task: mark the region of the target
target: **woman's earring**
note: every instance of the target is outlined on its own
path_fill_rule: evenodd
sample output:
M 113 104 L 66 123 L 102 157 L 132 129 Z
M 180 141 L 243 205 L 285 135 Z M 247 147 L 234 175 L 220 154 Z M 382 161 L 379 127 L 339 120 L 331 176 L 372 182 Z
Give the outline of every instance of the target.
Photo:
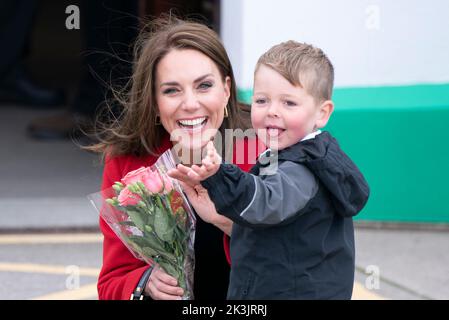
M 157 125 L 161 125 L 160 118 L 160 116 L 158 115 L 156 115 L 156 119 L 155 124 Z
M 227 118 L 228 116 L 228 111 L 227 106 L 225 106 L 224 113 L 224 118 Z

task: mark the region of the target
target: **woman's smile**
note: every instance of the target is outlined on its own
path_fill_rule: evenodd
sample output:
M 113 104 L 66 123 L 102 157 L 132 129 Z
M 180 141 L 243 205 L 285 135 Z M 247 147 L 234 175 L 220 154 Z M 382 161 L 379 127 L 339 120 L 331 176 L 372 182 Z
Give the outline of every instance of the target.
M 208 121 L 208 117 L 206 116 L 202 116 L 204 117 L 199 117 L 187 119 L 181 119 L 177 120 L 177 123 L 180 128 L 188 132 L 195 132 L 202 131 L 206 126 Z

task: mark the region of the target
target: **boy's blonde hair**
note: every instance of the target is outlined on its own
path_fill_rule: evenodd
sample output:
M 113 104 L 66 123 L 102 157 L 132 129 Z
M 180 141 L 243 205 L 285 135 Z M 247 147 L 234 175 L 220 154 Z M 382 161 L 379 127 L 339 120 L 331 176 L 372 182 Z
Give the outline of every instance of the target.
M 276 45 L 271 48 L 260 57 L 257 63 L 255 73 L 261 65 L 268 66 L 280 74 L 293 85 L 297 85 L 302 87 L 311 95 L 312 95 L 317 103 L 326 101 L 331 99 L 334 79 L 334 70 L 331 62 L 322 50 L 311 45 L 290 40 Z

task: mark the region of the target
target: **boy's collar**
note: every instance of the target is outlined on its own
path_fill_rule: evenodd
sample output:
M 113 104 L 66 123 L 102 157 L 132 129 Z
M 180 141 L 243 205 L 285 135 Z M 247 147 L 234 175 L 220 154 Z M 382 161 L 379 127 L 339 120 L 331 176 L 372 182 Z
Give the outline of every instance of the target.
M 318 135 L 322 133 L 322 131 L 321 130 L 317 130 L 313 132 L 308 134 L 302 139 L 295 144 L 295 145 L 299 143 L 300 142 L 308 140 L 313 139 Z M 262 161 L 263 162 L 262 158 L 267 158 L 272 156 L 272 150 L 269 148 L 267 149 L 259 155 L 257 159 Z M 283 151 L 283 150 L 291 148 L 293 146 L 291 146 L 284 149 L 280 150 L 279 149 L 277 153 L 274 153 L 274 156 L 277 156 L 278 153 Z
M 330 143 L 333 143 L 333 139 L 327 131 L 315 131 L 312 135 L 308 135 L 300 141 L 293 145 L 280 151 L 278 156 L 278 160 L 290 161 L 297 162 L 303 162 L 312 159 L 316 159 L 324 157 L 327 153 L 327 149 Z
M 302 139 L 299 141 L 303 141 L 315 138 L 317 135 L 321 133 L 321 130 L 317 130 L 313 132 L 308 134 Z

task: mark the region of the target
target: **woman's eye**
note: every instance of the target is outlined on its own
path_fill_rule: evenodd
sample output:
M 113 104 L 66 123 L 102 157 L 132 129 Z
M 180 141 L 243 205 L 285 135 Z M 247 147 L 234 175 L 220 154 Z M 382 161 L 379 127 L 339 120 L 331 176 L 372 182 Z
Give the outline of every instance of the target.
M 205 82 L 201 83 L 198 87 L 199 89 L 203 90 L 210 89 L 208 88 L 212 87 L 212 83 L 210 82 Z
M 168 95 L 176 93 L 178 90 L 175 88 L 168 88 L 164 90 L 163 89 L 163 94 Z
M 266 103 L 266 99 L 255 99 L 255 103 L 258 104 L 265 104 Z

